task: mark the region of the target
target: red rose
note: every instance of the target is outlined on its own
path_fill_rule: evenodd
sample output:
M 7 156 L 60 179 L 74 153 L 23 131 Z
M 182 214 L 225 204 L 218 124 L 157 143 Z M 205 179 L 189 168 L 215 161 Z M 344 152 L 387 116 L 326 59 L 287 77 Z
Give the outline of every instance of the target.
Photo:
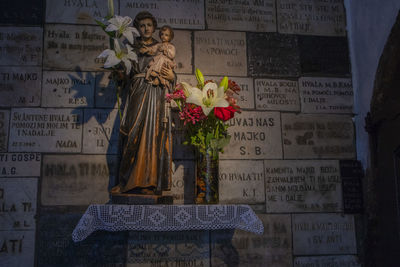
M 218 107 L 214 108 L 214 114 L 215 116 L 223 121 L 226 121 L 234 117 L 234 113 L 237 111 L 231 106 L 227 106 L 229 107 Z

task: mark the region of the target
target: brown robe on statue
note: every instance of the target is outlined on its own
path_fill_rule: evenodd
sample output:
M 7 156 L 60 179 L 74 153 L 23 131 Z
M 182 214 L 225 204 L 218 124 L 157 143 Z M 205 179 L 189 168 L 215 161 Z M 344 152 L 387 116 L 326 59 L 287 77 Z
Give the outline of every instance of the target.
M 141 54 L 135 49 L 138 56 L 138 64 L 133 64 L 130 87 L 127 96 L 120 129 L 120 133 L 121 157 L 119 175 L 119 184 L 110 191 L 113 193 L 119 192 L 124 193 L 136 189 L 139 190 L 145 188 L 154 190 L 156 194 L 161 194 L 161 191 L 170 190 L 171 186 L 172 154 L 171 129 L 170 119 L 164 124 L 166 114 L 165 103 L 165 90 L 161 85 L 155 86 L 148 83 L 145 79 L 146 68 L 154 56 Z M 158 44 L 155 39 L 151 45 Z

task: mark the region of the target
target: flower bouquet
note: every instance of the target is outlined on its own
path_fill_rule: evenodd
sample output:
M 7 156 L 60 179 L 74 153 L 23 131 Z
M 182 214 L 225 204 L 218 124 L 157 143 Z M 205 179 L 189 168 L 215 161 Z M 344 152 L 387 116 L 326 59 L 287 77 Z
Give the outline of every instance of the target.
M 195 147 L 197 152 L 196 191 L 196 203 L 201 204 L 213 204 L 218 203 L 218 158 L 219 152 L 223 152 L 223 148 L 230 143 L 230 136 L 227 131 L 228 126 L 225 122 L 234 117 L 235 113 L 240 112 L 240 108 L 235 97 L 241 89 L 235 82 L 230 80 L 225 76 L 219 84 L 212 80 L 205 81 L 203 76 L 200 70 L 196 69 L 197 86 L 191 86 L 190 84 L 183 82 L 177 85 L 174 92 L 166 96 L 168 102 L 174 101 L 179 109 L 179 116 L 186 127 L 186 139 L 184 143 Z

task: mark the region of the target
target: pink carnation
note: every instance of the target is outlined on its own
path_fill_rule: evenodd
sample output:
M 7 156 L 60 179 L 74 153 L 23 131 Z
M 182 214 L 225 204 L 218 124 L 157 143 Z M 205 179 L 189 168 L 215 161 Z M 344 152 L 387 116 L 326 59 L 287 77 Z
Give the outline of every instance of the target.
M 180 119 L 184 121 L 184 125 L 186 125 L 188 123 L 192 123 L 193 125 L 202 120 L 206 119 L 207 117 L 203 112 L 201 107 L 199 106 L 198 106 L 187 104 L 179 114 L 180 115 Z

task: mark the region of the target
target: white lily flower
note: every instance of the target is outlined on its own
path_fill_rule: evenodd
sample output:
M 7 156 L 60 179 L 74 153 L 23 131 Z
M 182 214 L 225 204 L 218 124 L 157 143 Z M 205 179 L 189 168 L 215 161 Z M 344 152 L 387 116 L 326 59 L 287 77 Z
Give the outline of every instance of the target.
M 116 37 L 120 37 L 121 35 L 125 36 L 130 43 L 133 43 L 134 39 L 134 35 L 139 36 L 140 35 L 136 28 L 128 26 L 132 23 L 132 19 L 128 16 L 123 17 L 121 16 L 116 15 L 116 16 L 107 21 L 110 23 L 106 28 L 105 31 L 110 32 L 115 31 L 116 33 Z
M 114 39 L 114 50 L 108 49 L 105 50 L 97 57 L 100 58 L 106 57 L 107 59 L 104 65 L 104 68 L 110 68 L 117 65 L 118 64 L 122 61 L 124 64 L 126 68 L 126 73 L 128 74 L 130 72 L 132 65 L 130 60 L 137 61 L 137 57 L 136 53 L 134 53 L 132 48 L 129 46 L 124 46 L 122 43 L 123 49 L 121 49 L 121 47 L 117 39 Z
M 206 116 L 216 107 L 228 107 L 229 103 L 225 100 L 224 91 L 224 87 L 218 87 L 216 83 L 210 82 L 205 85 L 202 90 L 196 87 L 193 87 L 183 81 L 182 84 L 187 91 L 191 94 L 187 97 L 186 102 L 195 104 L 202 107 L 203 112 Z

